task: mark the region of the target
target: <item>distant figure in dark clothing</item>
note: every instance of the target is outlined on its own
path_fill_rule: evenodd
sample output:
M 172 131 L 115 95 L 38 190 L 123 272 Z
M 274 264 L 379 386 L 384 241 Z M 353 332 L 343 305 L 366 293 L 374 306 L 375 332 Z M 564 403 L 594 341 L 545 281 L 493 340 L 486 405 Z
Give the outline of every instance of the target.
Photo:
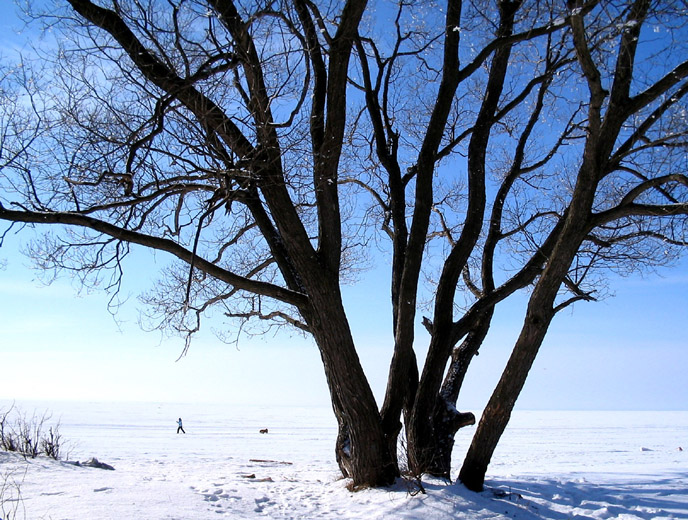
M 177 434 L 179 434 L 180 430 L 184 435 L 185 433 L 182 423 L 182 419 L 180 417 L 177 422 L 178 423 Z

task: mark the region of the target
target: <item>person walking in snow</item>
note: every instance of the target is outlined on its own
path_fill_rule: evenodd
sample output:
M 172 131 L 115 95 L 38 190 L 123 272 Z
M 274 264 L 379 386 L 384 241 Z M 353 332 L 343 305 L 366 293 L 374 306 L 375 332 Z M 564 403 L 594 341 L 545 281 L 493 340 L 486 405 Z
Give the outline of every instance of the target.
M 182 419 L 180 417 L 177 422 L 178 423 L 177 434 L 179 434 L 180 430 L 184 435 L 185 433 L 182 423 Z

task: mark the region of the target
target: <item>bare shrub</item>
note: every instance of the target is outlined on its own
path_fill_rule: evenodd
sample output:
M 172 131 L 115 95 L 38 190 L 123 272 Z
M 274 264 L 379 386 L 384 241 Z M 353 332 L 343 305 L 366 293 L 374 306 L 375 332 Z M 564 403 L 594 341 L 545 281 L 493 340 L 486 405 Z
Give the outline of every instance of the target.
M 16 520 L 20 518 L 26 518 L 26 512 L 23 505 L 23 500 L 21 492 L 21 483 L 23 482 L 26 471 L 20 480 L 14 479 L 14 472 L 6 472 L 0 476 L 0 517 L 3 520 Z
M 28 418 L 26 414 L 21 413 L 12 406 L 6 411 L 0 411 L 0 449 L 10 452 L 18 452 L 26 458 L 36 458 L 40 453 L 59 461 L 63 440 L 59 430 L 59 422 L 53 426 L 47 427 L 49 432 L 45 433 L 46 425 L 52 416 L 47 411 L 40 415 L 34 415 Z M 10 419 L 10 415 L 14 410 L 16 417 Z
M 427 494 L 422 482 L 422 474 L 412 471 L 408 459 L 408 449 L 406 441 L 406 437 L 403 425 L 402 427 L 402 435 L 399 437 L 397 449 L 397 455 L 399 468 L 401 477 L 407 488 L 407 493 L 411 496 L 415 496 L 419 494 Z
M 0 448 L 5 451 L 12 452 L 18 451 L 17 439 L 13 429 L 8 422 L 8 417 L 14 408 L 14 404 L 5 412 L 0 412 Z
M 39 446 L 41 434 L 46 415 L 45 414 L 38 420 L 35 415 L 28 420 L 26 415 L 21 416 L 17 422 L 16 427 L 18 431 L 19 445 L 19 450 L 25 457 L 36 458 L 39 453 Z
M 59 431 L 59 421 L 54 428 L 50 426 L 48 434 L 41 439 L 41 451 L 47 456 L 56 460 L 60 460 L 60 457 L 62 445 L 62 437 Z

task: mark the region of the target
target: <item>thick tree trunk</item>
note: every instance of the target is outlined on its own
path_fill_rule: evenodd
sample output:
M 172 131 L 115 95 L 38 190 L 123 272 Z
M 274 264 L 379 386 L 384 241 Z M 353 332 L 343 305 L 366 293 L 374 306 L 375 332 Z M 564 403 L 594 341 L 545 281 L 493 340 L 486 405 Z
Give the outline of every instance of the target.
M 461 346 L 456 349 L 446 377 L 441 390 L 435 399 L 434 406 L 419 406 L 418 400 L 412 412 L 408 434 L 408 454 L 410 471 L 415 474 L 428 473 L 446 478 L 450 476 L 452 454 L 455 436 L 459 429 L 475 423 L 475 416 L 471 413 L 461 413 L 456 408 L 458 394 L 470 361 L 474 356 L 482 341 L 483 335 L 477 335 L 472 333 Z
M 391 485 L 399 474 L 395 452 L 389 450 L 389 443 L 383 432 L 381 421 L 373 400 L 373 406 L 361 399 L 361 393 L 352 392 L 352 388 L 331 389 L 333 409 L 338 423 L 338 432 L 335 449 L 336 459 L 343 476 L 351 478 L 351 489 Z
M 330 392 L 334 412 L 338 422 L 338 435 L 336 443 L 336 458 L 343 475 L 352 479 L 351 488 L 377 487 L 391 484 L 399 474 L 395 450 L 390 450 L 390 443 L 383 430 L 381 417 L 373 394 L 359 360 L 336 284 L 323 278 L 318 291 L 312 291 L 310 295 L 311 304 L 306 314 L 306 318 L 320 351 Z
M 374 399 L 367 399 L 364 392 L 368 387 L 367 382 L 354 374 L 359 370 L 346 370 L 342 373 L 340 368 L 330 367 L 326 372 L 331 394 L 333 408 L 338 424 L 338 433 L 335 450 L 337 462 L 344 477 L 352 478 L 351 487 L 355 489 L 391 485 L 399 474 L 395 450 L 390 450 L 390 444 L 383 430 L 381 421 Z M 341 384 L 347 373 L 350 377 L 350 384 Z
M 340 386 L 336 389 L 331 388 L 333 408 L 338 422 L 338 434 L 335 448 L 337 461 L 343 476 L 350 478 L 352 489 L 391 485 L 399 474 L 395 450 L 390 450 L 390 443 L 383 431 L 380 418 L 373 401 L 373 407 L 354 390 Z
M 398 466 L 395 452 L 389 451 L 387 438 L 383 435 L 381 425 L 369 422 L 364 415 L 348 412 L 335 405 L 333 400 L 333 407 L 338 423 L 338 432 L 335 449 L 336 459 L 343 476 L 351 479 L 350 489 L 356 490 L 371 487 L 386 486 L 392 484 L 399 475 Z
M 416 393 L 415 400 L 407 421 L 407 454 L 409 470 L 413 475 L 421 475 L 426 472 L 431 465 L 435 455 L 434 436 L 433 431 L 435 411 L 442 374 L 428 371 L 429 360 L 427 358 L 419 387 Z M 436 344 L 443 336 L 435 326 L 428 353 L 428 357 L 438 350 Z

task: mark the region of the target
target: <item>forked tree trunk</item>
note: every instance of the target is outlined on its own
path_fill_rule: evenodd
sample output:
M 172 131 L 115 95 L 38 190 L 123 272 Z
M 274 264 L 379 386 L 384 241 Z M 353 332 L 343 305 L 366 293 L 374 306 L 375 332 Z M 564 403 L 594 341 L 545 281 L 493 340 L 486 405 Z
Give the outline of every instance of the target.
M 388 449 L 388 444 L 379 423 L 367 429 L 363 424 L 367 421 L 354 418 L 342 412 L 335 412 L 338 423 L 338 433 L 336 443 L 336 459 L 343 476 L 351 479 L 350 489 L 354 490 L 391 485 L 399 475 L 399 471 L 395 454 Z

